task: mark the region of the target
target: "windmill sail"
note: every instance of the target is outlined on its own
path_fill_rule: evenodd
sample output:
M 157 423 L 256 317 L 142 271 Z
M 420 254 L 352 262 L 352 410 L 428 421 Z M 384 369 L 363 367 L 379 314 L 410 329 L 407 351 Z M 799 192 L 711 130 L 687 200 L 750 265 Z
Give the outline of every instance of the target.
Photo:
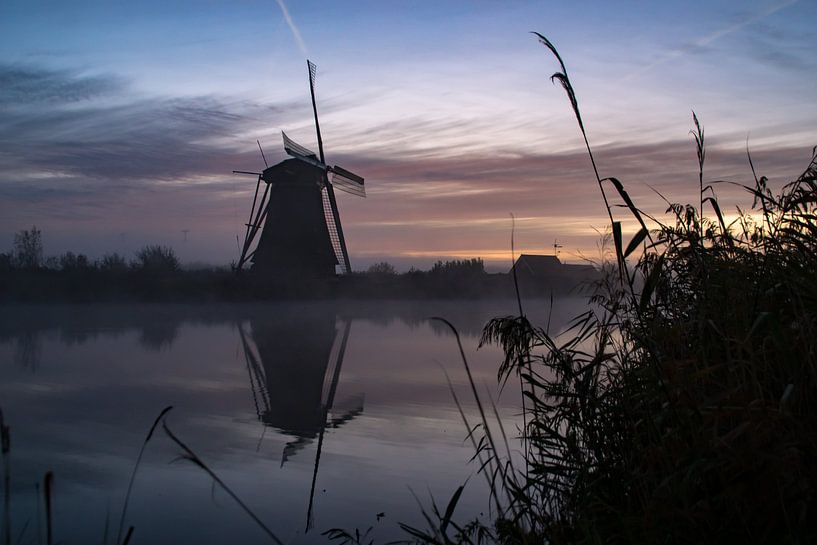
M 316 129 L 318 143 L 321 163 L 325 161 L 323 146 L 318 118 L 315 95 L 315 82 L 317 69 L 315 64 L 308 60 L 307 61 L 309 74 L 310 90 Z
M 296 142 L 287 136 L 285 132 L 282 131 L 283 142 L 286 153 L 293 157 L 322 168 L 327 168 L 322 162 L 318 160 L 316 154 L 312 151 Z
M 335 221 L 335 216 L 333 211 L 332 200 L 328 194 L 332 187 L 327 186 L 322 189 L 321 194 L 323 209 L 329 234 L 329 238 L 337 261 L 342 273 L 346 275 L 349 271 L 347 265 L 348 261 L 344 253 L 344 246 L 341 242 L 342 231 L 339 233 L 337 225 Z
M 332 177 L 331 181 L 332 185 L 345 192 L 362 197 L 366 197 L 364 182 L 363 178 L 353 173 L 338 166 L 331 167 Z
M 326 195 L 327 199 L 323 199 L 325 214 L 327 201 L 331 212 L 332 221 L 326 221 L 330 232 L 330 238 L 333 248 L 340 247 L 340 256 L 338 261 L 342 266 L 343 271 L 346 275 L 351 272 L 351 267 L 342 227 L 332 184 L 326 179 L 325 190 L 321 193 Z M 315 92 L 315 82 L 317 69 L 315 64 L 307 60 L 309 75 L 310 91 L 311 97 L 321 164 L 325 166 L 325 159 L 316 103 Z M 336 249 L 336 257 L 338 254 Z

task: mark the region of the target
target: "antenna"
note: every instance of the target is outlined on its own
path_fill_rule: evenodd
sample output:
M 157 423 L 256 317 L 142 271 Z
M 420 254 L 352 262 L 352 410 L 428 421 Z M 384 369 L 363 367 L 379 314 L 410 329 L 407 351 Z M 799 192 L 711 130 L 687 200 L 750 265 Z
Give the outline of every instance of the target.
M 554 239 L 554 243 L 553 245 L 554 251 L 554 255 L 557 256 L 560 254 L 560 250 L 558 250 L 564 246 L 558 243 L 558 239 Z
M 183 242 L 185 242 L 186 243 L 188 239 L 188 234 L 190 230 L 188 229 L 182 229 L 182 232 L 184 236 Z
M 316 128 L 319 151 L 320 161 L 325 164 L 325 160 L 323 146 L 320 129 L 316 104 L 315 91 L 314 87 L 316 74 L 316 65 L 307 59 L 309 75 L 310 90 L 314 116 Z

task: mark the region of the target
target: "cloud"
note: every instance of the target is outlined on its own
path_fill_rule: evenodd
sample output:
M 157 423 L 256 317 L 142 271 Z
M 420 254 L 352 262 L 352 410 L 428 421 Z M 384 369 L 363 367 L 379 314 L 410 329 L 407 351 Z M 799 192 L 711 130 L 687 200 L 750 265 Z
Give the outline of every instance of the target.
M 107 77 L 86 78 L 66 72 L 0 67 L 0 80 L 11 82 L 11 90 L 2 90 L 3 115 L 0 119 L 0 184 L 34 181 L 41 185 L 48 179 L 81 178 L 109 183 L 143 181 L 149 184 L 223 174 L 257 164 L 257 153 L 250 144 L 270 124 L 279 124 L 300 110 L 293 103 L 272 106 L 248 102 L 229 102 L 213 97 L 164 98 L 160 97 L 130 98 L 125 85 L 117 78 Z M 238 135 L 248 133 L 254 136 L 239 140 Z
M 123 84 L 117 77 L 77 76 L 65 71 L 38 69 L 22 66 L 0 65 L 0 109 L 19 107 L 25 105 L 47 103 L 72 103 L 110 94 L 122 90 Z
M 0 73 L 26 73 L 19 81 L 49 81 L 48 99 L 33 103 L 6 102 L 0 117 L 0 232 L 10 241 L 11 233 L 36 223 L 54 245 L 48 252 L 81 251 L 92 254 L 122 249 L 116 233 L 127 232 L 133 245 L 181 239 L 180 229 L 191 229 L 189 248 L 198 247 L 195 259 L 226 263 L 236 255 L 235 235 L 242 229 L 255 181 L 231 175 L 232 170 L 255 170 L 262 165 L 254 140 L 276 126 L 309 125 L 309 103 L 266 104 L 213 97 L 132 97 L 126 82 L 116 78 L 16 67 Z M 556 236 L 570 248 L 592 248 L 597 236 L 591 228 L 606 225 L 604 209 L 586 152 L 579 148 L 552 148 L 537 144 L 523 148 L 503 137 L 487 119 L 452 119 L 419 115 L 386 125 L 364 126 L 329 124 L 345 129 L 331 137 L 330 160 L 366 177 L 368 199 L 338 196 L 351 254 L 387 255 L 499 255 L 506 251 L 510 213 L 516 214 L 519 249 L 548 247 Z M 602 175 L 619 177 L 636 203 L 655 214 L 667 208 L 650 187 L 654 187 L 670 201 L 696 202 L 697 183 L 694 145 L 689 138 L 623 145 L 619 143 L 594 148 Z M 751 147 L 758 171 L 778 183 L 791 179 L 808 163 L 811 141 L 800 147 L 765 144 Z M 742 136 L 737 147 L 725 147 L 712 137 L 705 179 L 751 180 Z M 744 200 L 739 190 L 722 185 L 723 209 Z M 493 146 L 470 144 L 467 137 L 476 133 L 497 136 Z M 265 146 L 270 161 L 276 162 L 274 146 Z M 466 139 L 465 145 L 455 145 L 457 134 Z M 62 99 L 56 89 L 72 90 Z M 730 134 L 719 141 L 735 141 Z
M 417 159 L 347 156 L 341 162 L 367 178 L 368 198 L 364 200 L 341 196 L 340 205 L 349 247 L 353 255 L 432 257 L 482 257 L 487 260 L 505 260 L 509 250 L 510 212 L 516 216 L 517 251 L 549 252 L 555 237 L 565 244 L 564 255 L 580 250 L 591 255 L 600 235 L 593 228 L 604 229 L 608 221 L 586 151 L 574 150 L 560 153 L 476 154 Z M 618 176 L 637 205 L 653 216 L 665 217 L 666 204 L 651 188 L 655 189 L 671 202 L 697 202 L 697 168 L 692 140 L 673 140 L 649 144 L 604 146 L 594 149 L 603 176 Z M 797 176 L 810 160 L 810 147 L 753 148 L 752 156 L 759 174 L 768 175 L 776 188 Z M 750 185 L 752 180 L 745 149 L 712 145 L 704 174 L 707 181 L 726 179 Z M 726 184 L 716 186 L 725 213 L 752 203 L 750 196 L 740 188 Z M 612 185 L 605 186 L 617 219 L 636 226 Z
M 817 32 L 811 27 L 797 30 L 772 24 L 768 22 L 755 22 L 752 26 L 752 40 L 745 45 L 751 58 L 776 70 L 786 70 L 794 74 L 812 73 L 817 66 L 809 44 L 817 40 Z
M 697 38 L 691 42 L 669 51 L 653 62 L 626 76 L 625 80 L 636 78 L 659 66 L 689 54 L 698 52 L 723 37 L 738 31 L 752 24 L 760 21 L 783 9 L 795 4 L 799 0 L 785 0 L 772 5 L 761 11 L 748 15 L 733 23 L 720 28 L 712 33 Z

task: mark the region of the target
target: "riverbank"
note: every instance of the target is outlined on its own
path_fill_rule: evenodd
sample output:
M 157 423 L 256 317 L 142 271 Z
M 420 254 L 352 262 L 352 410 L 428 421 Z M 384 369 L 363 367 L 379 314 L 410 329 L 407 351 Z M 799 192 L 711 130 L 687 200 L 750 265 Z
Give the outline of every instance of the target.
M 512 275 L 506 273 L 450 274 L 421 271 L 387 275 L 359 273 L 327 279 L 275 279 L 265 278 L 246 272 L 238 274 L 226 269 L 208 269 L 184 271 L 156 272 L 133 269 L 114 271 L 91 268 L 80 270 L 56 270 L 42 268 L 26 270 L 11 270 L 0 273 L 0 301 L 5 302 L 227 302 L 304 299 L 400 299 L 463 298 L 482 299 L 514 297 L 515 291 Z M 549 278 L 520 280 L 520 289 L 524 295 L 535 297 L 574 293 L 590 281 L 588 277 L 553 276 Z

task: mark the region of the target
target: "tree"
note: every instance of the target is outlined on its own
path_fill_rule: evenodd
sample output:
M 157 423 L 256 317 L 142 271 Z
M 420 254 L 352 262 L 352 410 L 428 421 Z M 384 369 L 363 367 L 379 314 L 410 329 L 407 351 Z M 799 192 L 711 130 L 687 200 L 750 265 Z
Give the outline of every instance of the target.
M 386 276 L 391 276 L 397 274 L 393 265 L 385 261 L 376 263 L 368 267 L 367 272 L 369 275 Z
M 90 267 L 90 263 L 86 255 L 82 254 L 75 254 L 69 251 L 59 257 L 59 268 L 64 271 L 75 271 L 88 269 Z
M 29 230 L 21 230 L 14 235 L 14 239 L 13 260 L 16 267 L 23 269 L 35 269 L 41 267 L 43 256 L 43 250 L 41 232 L 35 225 Z
M 431 275 L 445 275 L 464 276 L 481 275 L 485 274 L 484 263 L 482 259 L 478 258 L 459 260 L 447 261 L 438 261 L 432 266 Z
M 115 252 L 113 253 L 105 254 L 98 263 L 98 266 L 100 270 L 111 272 L 122 272 L 127 270 L 126 258 Z
M 136 267 L 144 271 L 160 273 L 177 272 L 180 268 L 180 263 L 172 248 L 159 245 L 146 245 L 135 254 L 137 258 Z

